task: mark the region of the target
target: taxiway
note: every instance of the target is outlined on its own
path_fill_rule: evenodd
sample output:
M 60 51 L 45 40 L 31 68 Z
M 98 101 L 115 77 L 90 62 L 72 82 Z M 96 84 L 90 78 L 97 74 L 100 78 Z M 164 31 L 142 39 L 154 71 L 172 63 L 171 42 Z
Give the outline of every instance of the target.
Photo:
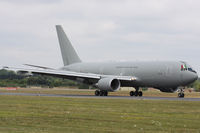
M 101 96 L 85 95 L 78 95 L 64 94 L 66 95 L 62 94 L 44 94 L 28 93 L 0 93 L 0 95 L 7 95 L 24 96 L 34 96 L 51 97 L 59 97 L 76 98 L 90 98 L 107 99 L 124 99 L 141 100 L 162 100 L 179 101 L 200 101 L 200 98 L 186 98 L 170 97 L 138 97 L 122 96 Z

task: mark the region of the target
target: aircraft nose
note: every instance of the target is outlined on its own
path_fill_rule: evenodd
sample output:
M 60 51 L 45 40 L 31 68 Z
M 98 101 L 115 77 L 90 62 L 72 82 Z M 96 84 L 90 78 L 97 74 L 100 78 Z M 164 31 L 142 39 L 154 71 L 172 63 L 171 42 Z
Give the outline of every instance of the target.
M 196 74 L 195 73 L 193 79 L 194 77 L 194 81 L 198 79 L 198 75 Z
M 193 82 L 198 79 L 198 75 L 196 73 L 188 72 L 182 75 L 183 76 L 182 79 L 183 85 L 187 85 Z
M 197 80 L 198 79 L 198 75 L 195 73 L 189 73 L 187 76 L 187 80 L 190 84 L 191 83 Z

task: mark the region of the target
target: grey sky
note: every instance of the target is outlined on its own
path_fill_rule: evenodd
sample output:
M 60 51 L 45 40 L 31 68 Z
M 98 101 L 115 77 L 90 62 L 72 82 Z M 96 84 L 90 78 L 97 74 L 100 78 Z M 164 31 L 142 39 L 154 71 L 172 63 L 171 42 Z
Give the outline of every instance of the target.
M 183 60 L 188 62 L 200 73 L 199 51 L 200 47 L 200 0 L 28 0 L 0 0 L 0 37 L 0 59 L 1 65 L 17 66 L 26 63 L 48 66 L 57 68 L 62 66 L 62 62 L 55 30 L 55 24 L 61 24 L 83 61 L 119 61 L 152 60 Z

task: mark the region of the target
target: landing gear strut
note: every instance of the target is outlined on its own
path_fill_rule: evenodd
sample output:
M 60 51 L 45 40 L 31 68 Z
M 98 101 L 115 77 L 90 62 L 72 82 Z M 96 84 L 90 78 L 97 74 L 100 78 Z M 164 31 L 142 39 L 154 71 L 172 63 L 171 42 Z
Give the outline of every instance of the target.
M 139 91 L 139 87 L 134 88 L 137 90 L 135 91 L 130 91 L 130 96 L 138 96 L 142 97 L 143 95 L 142 91 Z
M 108 95 L 108 91 L 100 90 L 96 90 L 95 92 L 95 96 L 107 96 Z
M 184 91 L 181 87 L 181 89 L 179 89 L 178 97 L 180 98 L 184 98 L 185 94 L 184 96 Z

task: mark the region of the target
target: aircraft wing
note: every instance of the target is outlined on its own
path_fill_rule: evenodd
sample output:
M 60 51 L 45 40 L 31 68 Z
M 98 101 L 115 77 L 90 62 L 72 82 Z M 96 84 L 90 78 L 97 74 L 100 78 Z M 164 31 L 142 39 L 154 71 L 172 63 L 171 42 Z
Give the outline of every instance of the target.
M 28 66 L 38 68 L 46 69 L 55 70 L 55 69 L 47 67 L 36 65 L 29 64 L 25 64 L 23 65 Z
M 112 77 L 113 78 L 124 81 L 136 81 L 137 79 L 136 77 L 130 76 L 124 76 L 108 75 L 104 75 L 98 74 L 86 73 L 76 72 L 61 70 L 57 69 L 51 70 L 53 69 L 30 69 L 18 68 L 4 67 L 7 69 L 14 69 L 21 73 L 26 74 L 26 73 L 29 74 L 36 74 L 47 75 L 57 77 L 69 79 L 75 80 L 80 79 L 89 79 L 98 81 L 99 80 L 102 78 Z

